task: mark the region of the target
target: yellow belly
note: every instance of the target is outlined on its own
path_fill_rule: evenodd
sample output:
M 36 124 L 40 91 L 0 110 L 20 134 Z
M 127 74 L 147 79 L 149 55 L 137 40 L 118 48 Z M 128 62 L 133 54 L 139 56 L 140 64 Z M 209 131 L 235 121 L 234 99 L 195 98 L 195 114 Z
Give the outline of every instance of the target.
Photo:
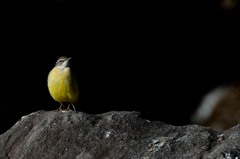
M 48 88 L 51 95 L 55 101 L 59 102 L 63 102 L 76 103 L 78 100 L 79 93 L 78 86 L 76 79 L 73 76 L 72 78 L 71 72 L 69 68 L 66 68 L 63 70 L 57 68 L 53 68 L 55 69 L 52 69 L 48 76 Z

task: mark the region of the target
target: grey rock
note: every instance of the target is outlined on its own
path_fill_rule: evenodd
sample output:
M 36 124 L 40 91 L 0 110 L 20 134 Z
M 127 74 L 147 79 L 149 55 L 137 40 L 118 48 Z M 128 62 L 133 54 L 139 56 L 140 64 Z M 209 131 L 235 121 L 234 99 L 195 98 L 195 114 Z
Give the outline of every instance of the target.
M 159 121 L 149 121 L 141 117 L 139 112 L 114 111 L 101 114 L 92 115 L 80 112 L 66 111 L 38 111 L 23 117 L 12 127 L 6 132 L 0 136 L 0 159 L 239 159 L 240 155 L 240 126 L 238 125 L 226 131 L 216 131 L 210 128 L 196 125 L 177 126 L 169 125 Z

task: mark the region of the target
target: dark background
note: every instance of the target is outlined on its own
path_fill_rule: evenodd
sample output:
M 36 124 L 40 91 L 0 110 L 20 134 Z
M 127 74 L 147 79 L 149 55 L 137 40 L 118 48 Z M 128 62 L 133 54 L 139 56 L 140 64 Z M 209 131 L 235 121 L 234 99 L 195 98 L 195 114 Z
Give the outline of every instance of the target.
M 92 114 L 115 110 L 120 111 L 140 111 L 145 119 L 158 120 L 175 125 L 184 125 L 190 123 L 189 118 L 192 112 L 196 109 L 204 94 L 219 85 L 239 81 L 240 77 L 239 52 L 239 0 L 235 7 L 225 8 L 219 1 L 213 0 L 182 1 L 172 0 L 155 3 L 111 2 L 106 3 L 67 1 L 43 1 L 35 2 L 21 1 L 17 2 L 9 1 L 2 4 L 1 19 L 1 115 L 0 119 L 1 133 L 5 132 L 23 116 L 39 110 L 55 110 L 60 105 L 52 99 L 47 88 L 47 75 L 54 65 L 58 57 L 63 55 L 72 57 L 71 63 L 79 83 L 80 95 L 80 105 L 77 110 Z

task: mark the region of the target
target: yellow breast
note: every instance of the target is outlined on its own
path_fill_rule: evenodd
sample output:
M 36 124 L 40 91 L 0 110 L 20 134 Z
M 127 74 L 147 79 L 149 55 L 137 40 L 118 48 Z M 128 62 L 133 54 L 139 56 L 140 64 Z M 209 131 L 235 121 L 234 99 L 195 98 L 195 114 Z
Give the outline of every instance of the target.
M 51 95 L 55 101 L 62 102 L 76 103 L 77 102 L 79 93 L 77 81 L 76 80 L 72 75 L 69 67 L 65 68 L 66 69 L 61 69 L 57 67 L 54 67 L 50 72 L 48 76 L 48 88 Z

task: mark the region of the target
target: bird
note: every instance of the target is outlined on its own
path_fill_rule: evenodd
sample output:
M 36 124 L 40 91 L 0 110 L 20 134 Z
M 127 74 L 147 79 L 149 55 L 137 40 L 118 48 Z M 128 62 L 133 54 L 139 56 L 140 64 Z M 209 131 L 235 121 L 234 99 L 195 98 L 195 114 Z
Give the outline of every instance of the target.
M 74 104 L 78 103 L 79 97 L 79 90 L 77 80 L 73 73 L 72 72 L 70 66 L 70 61 L 71 57 L 62 56 L 57 59 L 57 60 L 53 69 L 49 72 L 47 80 L 47 84 L 49 92 L 52 98 L 61 104 L 57 110 L 62 110 L 63 104 L 64 103 L 68 103 L 68 106 L 66 110 L 70 110 L 70 106 L 71 104 L 75 112 L 76 110 Z
M 236 81 L 238 82 L 228 83 L 227 83 L 220 85 L 217 86 L 204 95 L 197 108 L 192 114 L 190 118 L 192 124 L 195 124 L 210 127 L 215 130 L 222 131 L 229 129 L 234 126 L 240 123 L 240 82 Z

